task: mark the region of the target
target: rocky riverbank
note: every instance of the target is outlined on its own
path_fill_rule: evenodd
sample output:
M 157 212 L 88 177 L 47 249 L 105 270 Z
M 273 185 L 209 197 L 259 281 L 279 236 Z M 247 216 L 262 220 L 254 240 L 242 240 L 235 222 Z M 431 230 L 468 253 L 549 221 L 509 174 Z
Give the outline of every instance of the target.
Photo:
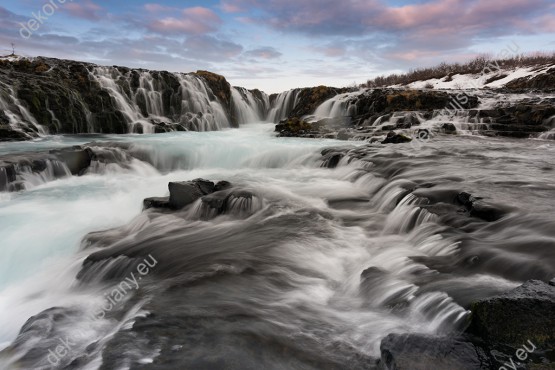
M 293 109 L 291 114 L 276 125 L 276 131 L 282 137 L 323 137 L 347 140 L 371 140 L 382 141 L 390 131 L 401 132 L 417 138 L 419 129 L 424 129 L 430 134 L 455 134 L 459 131 L 468 132 L 486 136 L 500 136 L 516 138 L 552 137 L 548 132 L 555 128 L 555 95 L 542 90 L 515 91 L 506 89 L 494 90 L 447 91 L 423 90 L 405 90 L 382 88 L 337 95 L 327 109 L 321 109 L 311 114 L 296 114 L 303 111 L 303 101 L 299 101 Z

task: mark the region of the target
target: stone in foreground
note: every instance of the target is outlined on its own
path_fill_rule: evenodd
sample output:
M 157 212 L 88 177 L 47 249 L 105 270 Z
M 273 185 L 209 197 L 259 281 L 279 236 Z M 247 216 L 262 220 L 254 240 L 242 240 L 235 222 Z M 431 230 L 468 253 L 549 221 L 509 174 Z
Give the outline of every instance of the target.
M 439 337 L 416 334 L 391 334 L 383 339 L 380 347 L 381 351 L 380 369 L 385 370 L 430 370 L 434 369 L 451 370 L 481 370 L 490 369 L 488 364 L 482 351 L 471 343 L 462 339 L 446 337 Z

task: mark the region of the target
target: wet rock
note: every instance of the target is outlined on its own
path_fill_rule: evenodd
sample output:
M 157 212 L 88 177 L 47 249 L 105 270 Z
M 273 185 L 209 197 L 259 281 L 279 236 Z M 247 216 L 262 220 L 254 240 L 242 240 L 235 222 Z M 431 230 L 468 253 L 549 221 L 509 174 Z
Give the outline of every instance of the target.
M 510 210 L 508 207 L 504 207 L 492 204 L 475 197 L 468 193 L 463 192 L 457 195 L 456 200 L 468 210 L 470 215 L 481 219 L 485 221 L 491 222 L 496 221 L 504 217 Z
M 26 136 L 24 133 L 17 131 L 12 130 L 8 125 L 0 125 L 0 142 L 3 141 L 22 141 L 27 140 L 31 137 Z
M 429 370 L 433 369 L 452 370 L 482 370 L 491 369 L 483 351 L 471 343 L 461 338 L 439 337 L 416 334 L 391 334 L 382 340 L 380 348 L 381 353 L 380 366 L 381 370 Z
M 215 212 L 216 215 L 223 214 L 226 208 L 226 204 L 229 194 L 222 192 L 219 192 L 202 197 L 202 203 Z
M 345 156 L 343 153 L 329 152 L 328 153 L 324 155 L 323 162 L 321 166 L 323 167 L 332 169 L 337 167 L 337 166 L 341 160 Z
M 539 347 L 549 348 L 555 345 L 555 286 L 536 280 L 532 280 L 513 290 L 503 294 L 475 302 L 471 305 L 472 317 L 468 331 L 490 343 L 500 343 L 514 347 L 518 347 L 530 340 Z
M 199 199 L 203 196 L 209 193 L 206 190 L 214 187 L 214 183 L 211 187 L 206 180 L 200 180 L 196 180 L 184 182 L 170 182 L 168 186 L 170 192 L 169 203 L 171 208 L 176 210 L 181 209 Z
M 397 133 L 393 131 L 389 131 L 385 139 L 380 143 L 385 144 L 395 144 L 406 143 L 412 141 L 412 138 L 409 137 L 401 133 Z
M 73 175 L 79 175 L 83 174 L 86 169 L 90 166 L 94 154 L 91 149 L 87 148 L 83 149 L 82 147 L 76 146 L 72 148 L 65 148 L 63 149 L 50 151 L 50 153 L 55 155 L 59 160 L 65 164 Z
M 201 179 L 194 179 L 196 180 L 192 180 L 192 181 L 199 189 L 204 195 L 213 193 L 215 190 L 215 184 L 212 182 L 207 180 Z
M 171 208 L 170 206 L 169 197 L 150 197 L 152 198 L 148 198 L 144 199 L 143 204 L 143 210 L 145 210 L 153 208 L 157 208 L 166 209 Z
M 219 181 L 215 186 L 214 191 L 216 192 L 224 190 L 226 190 L 232 187 L 232 185 L 230 182 L 226 181 Z
M 454 134 L 458 131 L 457 130 L 454 124 L 450 123 L 443 123 L 441 126 L 441 130 L 443 133 L 450 134 Z
M 183 182 L 170 182 L 168 186 L 169 187 L 170 195 L 169 199 L 170 207 L 174 209 L 181 209 L 206 195 L 214 193 L 216 190 L 216 185 L 211 181 L 199 178 L 194 180 Z M 218 189 L 222 189 L 232 185 L 226 181 L 218 183 Z
M 275 131 L 280 133 L 280 136 L 300 136 L 304 135 L 308 131 L 313 130 L 313 125 L 297 117 L 293 117 L 282 121 L 276 125 Z

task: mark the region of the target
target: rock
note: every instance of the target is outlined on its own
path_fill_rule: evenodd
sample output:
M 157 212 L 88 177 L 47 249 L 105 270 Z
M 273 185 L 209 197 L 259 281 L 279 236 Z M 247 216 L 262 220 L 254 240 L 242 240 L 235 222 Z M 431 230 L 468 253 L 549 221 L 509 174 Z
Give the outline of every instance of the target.
M 219 192 L 202 197 L 202 201 L 204 205 L 205 205 L 215 212 L 216 215 L 223 214 L 226 209 L 226 204 L 229 194 L 222 192 Z
M 518 347 L 530 340 L 540 348 L 549 348 L 555 345 L 555 287 L 541 281 L 532 280 L 513 290 L 503 294 L 475 302 L 471 305 L 472 315 L 471 322 L 468 331 L 490 343 L 500 343 L 514 347 Z
M 493 222 L 498 220 L 502 218 L 506 215 L 507 211 L 499 208 L 500 207 L 481 201 L 474 201 L 470 209 L 470 215 L 484 220 L 489 222 Z
M 462 205 L 468 210 L 470 215 L 481 219 L 485 221 L 491 222 L 496 221 L 504 217 L 510 210 L 508 207 L 503 207 L 486 202 L 478 198 L 473 197 L 470 193 L 462 192 L 456 196 L 456 201 Z
M 28 140 L 30 137 L 27 136 L 21 132 L 12 130 L 9 126 L 5 125 L 0 125 L 0 142 L 3 141 L 21 141 Z
M 450 123 L 443 123 L 441 126 L 441 130 L 443 133 L 450 134 L 454 134 L 458 131 L 457 130 L 454 124 Z
M 202 179 L 195 179 L 195 180 L 183 182 L 170 182 L 168 185 L 170 193 L 169 202 L 170 208 L 178 210 L 194 202 L 204 196 L 213 193 L 216 187 L 214 183 L 210 181 Z
M 406 143 L 412 141 L 412 138 L 409 137 L 401 133 L 397 133 L 393 131 L 390 131 L 387 135 L 385 139 L 380 143 L 385 144 L 395 144 Z
M 169 197 L 150 197 L 152 198 L 148 198 L 144 199 L 143 204 L 143 210 L 145 210 L 153 208 L 171 208 L 170 206 Z
M 391 334 L 382 340 L 380 347 L 381 354 L 380 363 L 381 370 L 455 370 L 483 370 L 490 369 L 487 359 L 483 351 L 464 339 L 460 338 L 430 336 L 418 334 Z
M 313 129 L 312 124 L 305 121 L 297 117 L 293 117 L 282 121 L 276 125 L 275 131 L 280 133 L 280 136 L 300 136 Z
M 216 192 L 224 190 L 226 190 L 232 187 L 232 185 L 230 182 L 226 181 L 219 181 L 215 186 L 214 191 Z
M 336 168 L 339 163 L 344 156 L 344 154 L 342 153 L 333 153 L 333 152 L 326 155 L 322 164 L 321 167 L 329 168 L 331 169 Z
M 186 182 L 170 182 L 168 186 L 170 192 L 169 203 L 171 208 L 176 209 L 181 209 L 199 199 L 204 195 L 205 195 L 195 183 L 191 181 Z
M 199 178 L 199 179 L 192 180 L 192 181 L 199 189 L 204 195 L 213 193 L 215 190 L 215 185 L 213 182 Z
M 554 277 L 551 281 L 550 279 L 549 285 L 554 286 L 555 286 L 555 279 Z
M 78 146 L 72 148 L 68 148 L 57 150 L 53 150 L 49 152 L 55 155 L 59 160 L 65 164 L 73 175 L 81 175 L 90 165 L 94 154 L 93 154 L 92 150 L 88 148 L 84 149 Z

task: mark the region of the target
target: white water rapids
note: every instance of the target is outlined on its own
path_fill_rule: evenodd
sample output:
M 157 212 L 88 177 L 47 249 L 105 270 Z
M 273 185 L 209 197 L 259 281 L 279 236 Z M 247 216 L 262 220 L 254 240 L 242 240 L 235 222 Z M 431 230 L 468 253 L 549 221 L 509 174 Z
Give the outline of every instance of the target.
M 314 369 L 324 366 L 358 368 L 379 355 L 380 340 L 391 332 L 452 333 L 464 327 L 468 300 L 506 290 L 541 272 L 541 263 L 555 260 L 549 247 L 555 240 L 552 228 L 554 145 L 540 141 L 509 141 L 475 138 L 456 138 L 427 143 L 417 152 L 409 144 L 392 147 L 375 146 L 369 153 L 372 162 L 341 160 L 335 169 L 322 167 L 321 149 L 347 145 L 340 141 L 275 137 L 272 124 L 250 124 L 237 129 L 212 132 L 178 132 L 155 135 L 101 136 L 96 141 L 131 145 L 126 151 L 136 156 L 117 163 L 93 165 L 87 174 L 36 184 L 25 192 L 0 194 L 0 350 L 11 345 L 17 336 L 17 344 L 0 354 L 2 368 L 51 369 L 47 356 L 58 337 L 71 339 L 73 346 L 58 368 L 77 369 L 126 369 L 163 360 L 172 363 L 167 348 L 178 351 L 185 364 L 215 365 L 237 360 L 247 368 Z M 254 193 L 259 202 L 242 217 L 226 215 L 207 220 L 198 216 L 195 206 L 178 214 L 141 211 L 143 198 L 167 195 L 168 182 L 197 179 L 224 180 Z M 439 188 L 465 190 L 516 207 L 505 219 L 485 226 L 476 221 L 463 232 L 439 222 L 438 216 L 418 207 L 422 199 L 407 192 L 410 183 L 437 183 Z M 118 311 L 102 319 L 92 319 L 90 313 L 101 307 L 114 283 L 101 280 L 110 269 L 91 270 L 95 278 L 76 280 L 84 260 L 92 253 L 130 254 L 147 251 L 157 257 L 160 263 L 136 293 L 132 291 Z M 90 137 L 51 137 L 41 141 L 0 145 L 0 153 L 62 147 L 92 142 Z M 473 269 L 458 262 L 479 254 L 485 264 Z M 88 249 L 80 242 L 87 233 L 116 228 L 87 240 Z M 26 327 L 25 336 L 17 334 L 29 318 L 53 307 Z M 214 350 L 214 361 L 202 357 Z M 511 263 L 521 266 L 521 273 L 514 272 Z M 253 339 L 260 352 L 250 352 Z M 452 266 L 442 265 L 436 261 L 455 261 Z M 252 355 L 245 366 L 243 352 Z M 147 329 L 132 326 L 143 321 Z M 535 250 L 525 248 L 537 241 Z M 116 285 L 125 275 L 116 275 Z

